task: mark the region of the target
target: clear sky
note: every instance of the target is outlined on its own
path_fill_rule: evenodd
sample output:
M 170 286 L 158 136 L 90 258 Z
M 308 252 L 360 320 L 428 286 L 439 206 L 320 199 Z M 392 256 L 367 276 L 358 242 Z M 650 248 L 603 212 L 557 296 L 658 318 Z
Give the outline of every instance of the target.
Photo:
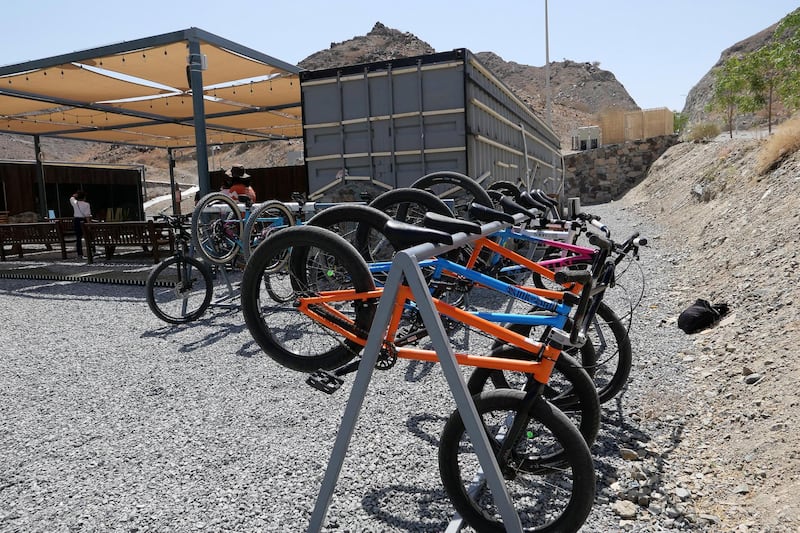
M 3 29 L 0 33 L 0 65 L 13 64 L 125 41 L 196 27 L 293 64 L 332 44 L 368 33 L 377 21 L 391 28 L 412 33 L 439 52 L 464 47 L 474 52 L 493 51 L 506 60 L 540 67 L 546 63 L 545 0 L 382 1 L 260 0 L 171 1 L 138 0 L 131 2 L 84 0 L 20 0 L 2 3 Z M 548 0 L 549 54 L 551 61 L 598 61 L 602 69 L 611 70 L 641 108 L 665 107 L 681 111 L 687 93 L 716 62 L 724 49 L 770 26 L 800 5 L 796 0 L 622 0 L 587 1 Z

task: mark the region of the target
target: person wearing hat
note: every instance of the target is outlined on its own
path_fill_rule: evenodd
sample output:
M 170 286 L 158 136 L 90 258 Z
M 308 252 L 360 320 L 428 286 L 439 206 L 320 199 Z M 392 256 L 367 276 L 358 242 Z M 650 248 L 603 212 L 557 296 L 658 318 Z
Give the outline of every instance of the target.
M 256 202 L 256 195 L 254 190 L 250 184 L 250 175 L 247 174 L 243 165 L 239 164 L 234 164 L 225 174 L 232 179 L 232 183 L 230 187 L 230 192 L 235 194 L 240 198 L 243 196 L 248 196 L 251 202 Z

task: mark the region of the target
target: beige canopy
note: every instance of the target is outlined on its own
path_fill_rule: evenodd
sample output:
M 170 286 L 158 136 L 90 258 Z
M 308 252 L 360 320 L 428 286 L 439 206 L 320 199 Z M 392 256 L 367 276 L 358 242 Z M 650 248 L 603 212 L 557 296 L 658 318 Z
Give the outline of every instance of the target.
M 196 28 L 18 64 L 0 67 L 0 132 L 166 148 L 196 147 L 204 152 L 207 145 L 302 137 L 299 68 Z

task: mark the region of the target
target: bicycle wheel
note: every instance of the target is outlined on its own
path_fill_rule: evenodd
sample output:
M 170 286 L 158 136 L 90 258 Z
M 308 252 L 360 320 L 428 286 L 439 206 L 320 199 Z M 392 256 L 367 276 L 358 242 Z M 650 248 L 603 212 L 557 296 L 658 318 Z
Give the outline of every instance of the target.
M 453 217 L 453 213 L 445 203 L 431 192 L 418 188 L 401 188 L 388 191 L 375 198 L 369 205 L 395 219 L 412 224 L 421 224 L 426 212 L 432 212 L 446 216 Z
M 597 359 L 596 365 L 591 373 L 597 388 L 601 403 L 605 403 L 615 397 L 623 390 L 627 383 L 630 375 L 632 364 L 632 351 L 630 339 L 627 328 L 613 309 L 604 302 L 600 302 L 588 332 L 588 338 L 593 344 Z
M 341 236 L 347 241 L 352 244 L 367 262 L 391 261 L 398 248 L 383 233 L 383 228 L 390 216 L 381 211 L 365 205 L 352 205 L 342 204 L 327 208 L 314 215 L 306 224 L 326 228 Z
M 537 401 L 528 413 L 519 412 L 526 393 L 507 389 L 486 392 L 474 397 L 475 405 L 493 449 L 499 449 L 511 418 L 526 416 L 528 421 L 522 438 L 513 444 L 510 460 L 498 460 L 510 498 L 520 518 L 524 531 L 548 532 L 577 531 L 585 521 L 591 511 L 595 492 L 595 473 L 591 455 L 585 441 L 573 424 L 557 409 L 544 400 Z M 485 485 L 484 475 L 460 414 L 456 410 L 448 420 L 441 435 L 438 458 L 441 478 L 445 489 L 455 509 L 471 527 L 480 532 L 502 532 L 506 530 L 491 493 Z M 565 458 L 565 464 L 557 469 L 549 465 L 547 459 L 553 449 L 561 450 Z
M 454 201 L 452 211 L 458 218 L 471 219 L 468 213 L 470 203 L 475 202 L 490 207 L 494 206 L 490 197 L 482 186 L 470 177 L 456 172 L 448 171 L 441 171 L 428 174 L 412 183 L 411 187 L 430 191 L 441 199 Z
M 567 415 L 578 428 L 588 446 L 593 444 L 599 431 L 601 408 L 597 390 L 592 379 L 580 363 L 566 353 L 562 353 L 556 361 L 553 372 L 543 394 L 544 398 Z M 521 390 L 529 378 L 527 374 L 515 372 L 506 372 L 477 367 L 472 373 L 467 383 L 470 394 L 475 395 L 485 390 L 489 382 L 497 389 L 510 389 Z M 492 350 L 489 356 L 523 360 L 531 358 L 531 353 L 513 346 L 500 346 Z
M 498 191 L 501 195 L 510 196 L 515 200 L 519 199 L 521 192 L 520 188 L 512 182 L 508 181 L 502 181 L 502 180 L 493 183 L 487 187 L 487 192 Z
M 301 298 L 315 296 L 324 291 L 348 289 L 361 293 L 375 288 L 365 261 L 345 239 L 326 229 L 307 225 L 293 227 L 274 233 L 256 248 L 245 269 L 241 286 L 242 309 L 249 332 L 266 354 L 285 367 L 304 372 L 336 368 L 357 356 L 363 346 L 341 336 L 318 321 L 299 311 L 297 305 Z M 348 321 L 347 327 L 365 339 L 372 322 L 376 301 L 350 301 L 328 304 L 339 317 L 327 312 L 326 317 L 338 324 Z M 290 260 L 276 271 L 269 271 L 267 267 L 290 252 Z
M 200 199 L 194 210 L 192 218 L 192 239 L 196 250 L 207 260 L 217 264 L 224 264 L 229 262 L 241 251 L 240 238 L 243 233 L 241 212 L 236 202 L 227 195 L 220 193 L 211 193 Z
M 291 211 L 284 203 L 277 200 L 270 200 L 262 204 L 250 213 L 244 226 L 245 244 L 245 258 L 249 259 L 254 249 L 271 234 L 278 230 L 295 225 L 295 218 Z M 281 260 L 270 268 L 274 269 L 280 268 Z
M 148 306 L 155 315 L 167 323 L 176 324 L 186 323 L 198 319 L 206 310 L 209 306 L 213 295 L 213 284 L 211 274 L 207 266 L 196 258 L 175 256 L 167 259 L 152 268 L 146 282 L 146 295 Z

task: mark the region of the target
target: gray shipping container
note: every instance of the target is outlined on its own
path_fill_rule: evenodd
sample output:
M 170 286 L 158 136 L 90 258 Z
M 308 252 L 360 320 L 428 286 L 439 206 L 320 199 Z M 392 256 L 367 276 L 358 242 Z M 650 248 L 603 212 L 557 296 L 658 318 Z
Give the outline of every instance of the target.
M 308 172 L 309 190 L 311 199 L 333 201 L 357 199 L 362 190 L 378 193 L 393 188 L 406 187 L 422 176 L 435 171 L 455 171 L 478 179 L 486 186 L 495 181 L 522 181 L 526 187 L 540 187 L 556 193 L 563 175 L 558 136 L 465 48 L 448 52 L 300 73 L 303 114 L 305 160 Z

